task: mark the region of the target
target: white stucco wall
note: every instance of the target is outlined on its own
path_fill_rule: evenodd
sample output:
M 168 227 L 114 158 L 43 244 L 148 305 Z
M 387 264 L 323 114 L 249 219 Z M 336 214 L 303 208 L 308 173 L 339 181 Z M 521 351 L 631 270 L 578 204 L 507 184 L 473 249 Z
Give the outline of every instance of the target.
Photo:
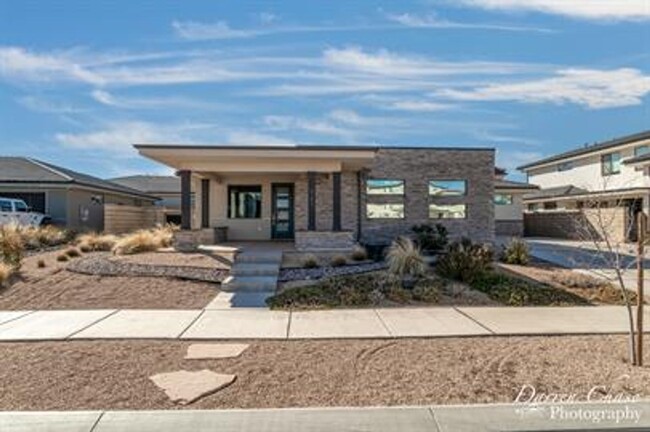
M 572 185 L 591 191 L 597 191 L 641 187 L 650 187 L 650 177 L 646 171 L 626 165 L 621 163 L 621 173 L 607 176 L 602 176 L 601 156 L 608 153 L 601 153 L 580 158 L 573 161 L 574 167 L 566 171 L 557 171 L 557 164 L 552 164 L 546 167 L 531 169 L 528 173 L 529 183 L 545 188 Z M 634 156 L 634 145 L 615 150 L 621 153 L 621 161 Z

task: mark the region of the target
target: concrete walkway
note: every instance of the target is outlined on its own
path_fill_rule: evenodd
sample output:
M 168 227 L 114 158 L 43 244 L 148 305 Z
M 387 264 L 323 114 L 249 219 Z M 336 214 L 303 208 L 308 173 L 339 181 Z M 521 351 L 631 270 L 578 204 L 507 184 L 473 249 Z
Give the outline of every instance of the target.
M 7 432 L 45 431 L 54 432 L 209 432 L 303 432 L 348 431 L 385 432 L 403 431 L 414 432 L 473 432 L 502 431 L 563 431 L 572 430 L 607 431 L 615 430 L 642 431 L 650 430 L 650 402 L 631 403 L 539 405 L 535 407 L 508 405 L 486 405 L 378 408 L 323 408 L 291 409 L 176 411 L 139 411 L 35 412 L 0 412 L 0 430 Z
M 519 335 L 610 334 L 627 332 L 627 316 L 624 306 L 602 306 L 598 307 L 442 307 L 418 308 L 347 309 L 312 311 L 273 311 L 258 308 L 185 310 L 83 310 L 15 311 L 0 312 L 0 341 L 69 340 L 92 339 L 170 339 L 191 340 L 214 339 L 279 339 L 378 338 Z M 645 322 L 650 322 L 650 310 L 646 310 Z

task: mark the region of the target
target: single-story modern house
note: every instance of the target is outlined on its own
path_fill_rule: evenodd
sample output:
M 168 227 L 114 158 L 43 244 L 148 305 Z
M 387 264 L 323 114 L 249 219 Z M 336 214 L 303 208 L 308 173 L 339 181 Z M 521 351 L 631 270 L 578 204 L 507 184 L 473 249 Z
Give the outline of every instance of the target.
M 180 225 L 181 221 L 181 212 L 180 208 L 181 196 L 181 183 L 179 177 L 173 176 L 138 175 L 124 177 L 112 178 L 108 181 L 161 198 L 155 204 L 163 210 L 165 222 Z M 194 199 L 194 195 L 192 195 L 192 202 Z
M 351 247 L 357 240 L 363 243 L 386 242 L 401 234 L 408 234 L 413 224 L 442 223 L 448 228 L 452 237 L 467 236 L 478 242 L 493 242 L 495 233 L 494 176 L 494 148 L 435 148 L 346 146 L 215 146 L 140 144 L 135 146 L 140 154 L 175 169 L 181 180 L 181 223 L 183 231 L 194 233 L 196 242 L 210 242 L 214 227 L 227 228 L 229 240 L 293 240 L 297 249 L 331 249 Z M 193 207 L 191 198 L 193 191 L 197 198 Z
M 107 222 L 105 213 L 107 207 L 115 208 L 119 206 L 144 209 L 152 206 L 158 198 L 124 186 L 31 158 L 23 157 L 0 157 L 0 197 L 23 199 L 33 210 L 51 215 L 54 224 L 77 230 L 87 230 L 102 231 L 113 216 L 109 214 Z M 119 217 L 120 211 L 114 215 Z

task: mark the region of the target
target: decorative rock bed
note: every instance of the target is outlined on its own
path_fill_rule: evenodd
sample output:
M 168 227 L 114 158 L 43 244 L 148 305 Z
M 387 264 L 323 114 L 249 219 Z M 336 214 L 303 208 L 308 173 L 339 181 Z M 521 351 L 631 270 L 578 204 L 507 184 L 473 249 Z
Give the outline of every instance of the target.
M 78 273 L 84 274 L 106 276 L 128 276 L 169 277 L 217 283 L 221 283 L 229 273 L 227 269 L 184 266 L 156 265 L 128 263 L 111 260 L 108 255 L 100 255 L 98 256 L 92 256 L 72 261 L 66 268 L 67 270 Z
M 336 267 L 300 268 L 289 268 L 281 269 L 277 282 L 288 282 L 306 280 L 317 280 L 331 277 L 349 275 L 381 270 L 386 268 L 386 264 L 382 262 L 372 262 Z

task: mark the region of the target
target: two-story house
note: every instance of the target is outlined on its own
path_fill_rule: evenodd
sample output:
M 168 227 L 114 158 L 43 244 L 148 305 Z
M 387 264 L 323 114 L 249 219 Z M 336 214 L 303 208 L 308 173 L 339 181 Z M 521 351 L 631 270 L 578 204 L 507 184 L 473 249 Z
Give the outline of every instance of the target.
M 541 190 L 524 196 L 527 211 L 531 213 L 544 213 L 555 214 L 575 212 L 586 213 L 581 209 L 619 209 L 620 217 L 612 215 L 613 219 L 618 217 L 616 237 L 632 238 L 636 235 L 634 230 L 636 217 L 640 211 L 649 212 L 650 204 L 650 130 L 643 132 L 583 147 L 542 159 L 518 168 L 527 174 L 529 183 L 539 186 Z M 562 236 L 563 227 L 551 226 L 561 224 L 559 216 L 553 219 L 547 218 L 548 225 L 545 230 L 538 218 L 533 229 L 533 235 L 547 234 L 555 236 Z M 566 233 L 566 237 L 574 237 L 572 233 Z

